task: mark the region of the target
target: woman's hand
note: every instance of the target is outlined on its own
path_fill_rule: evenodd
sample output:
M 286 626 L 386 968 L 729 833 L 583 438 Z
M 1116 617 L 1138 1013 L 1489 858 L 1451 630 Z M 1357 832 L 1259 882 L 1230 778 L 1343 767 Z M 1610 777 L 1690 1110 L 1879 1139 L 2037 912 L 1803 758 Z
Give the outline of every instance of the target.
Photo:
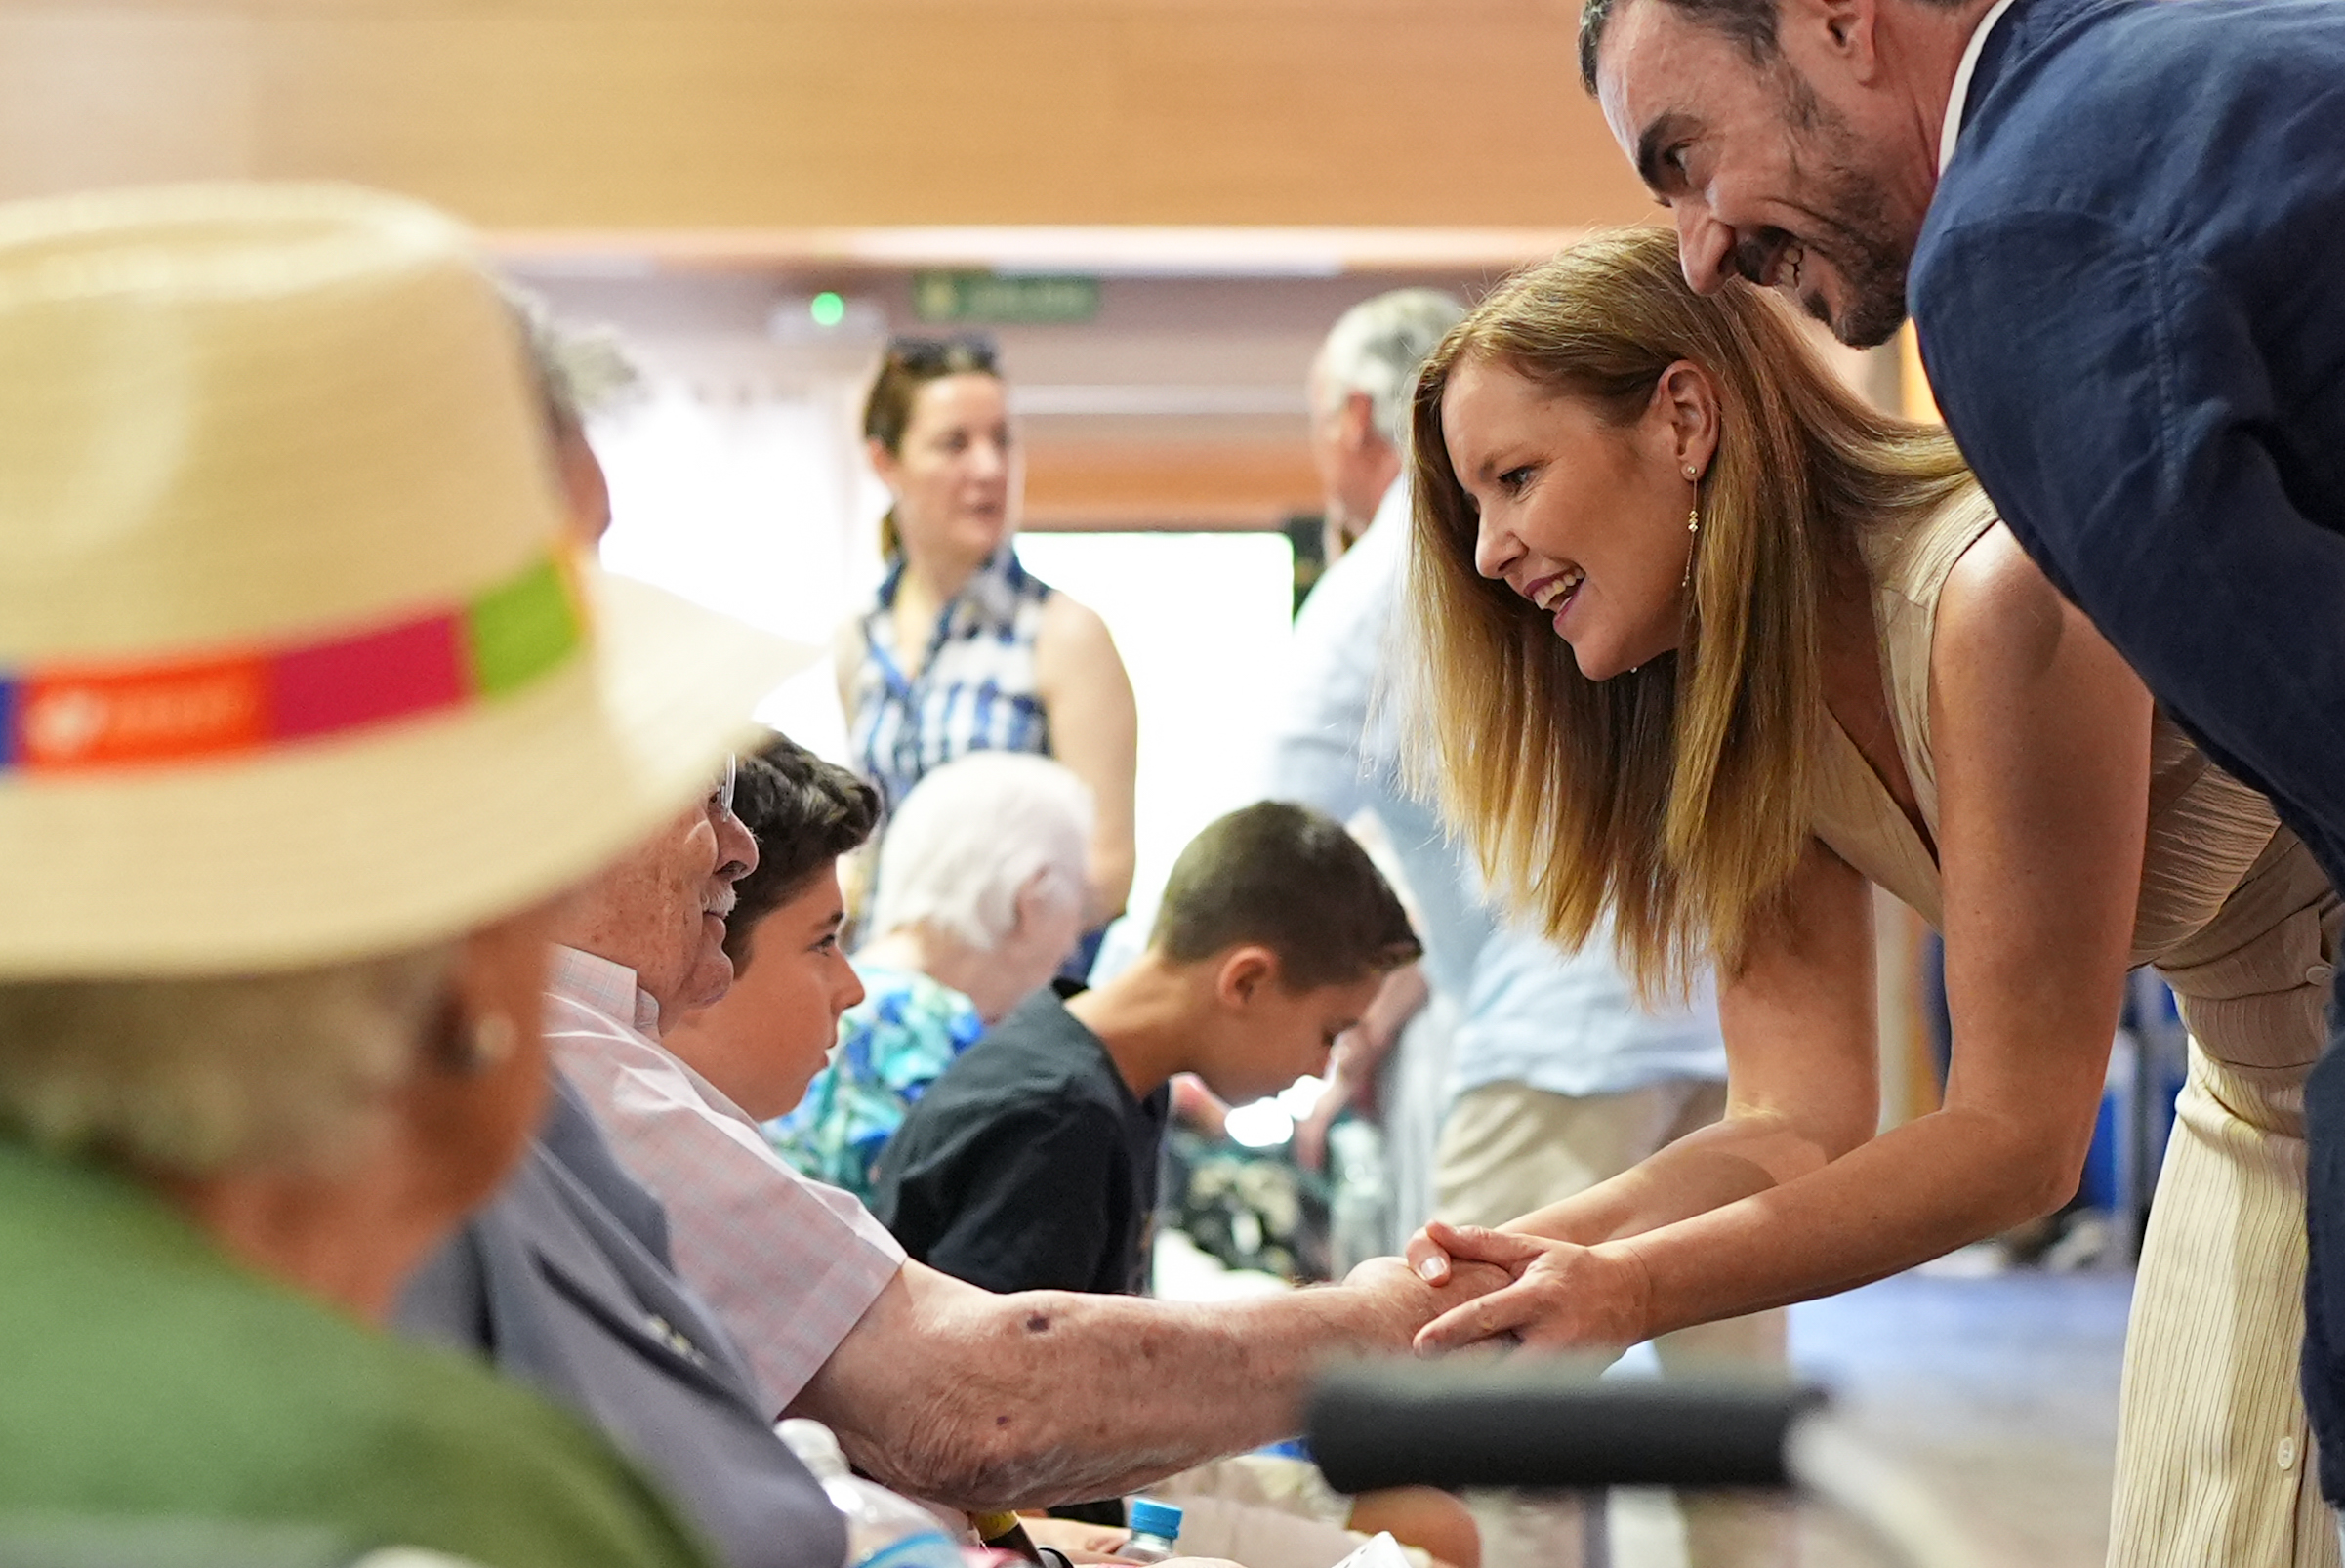
M 1650 1285 L 1632 1250 L 1617 1244 L 1590 1248 L 1522 1233 L 1448 1224 L 1435 1220 L 1412 1238 L 1407 1252 L 1411 1266 L 1431 1284 L 1448 1279 L 1453 1262 L 1478 1262 L 1502 1267 L 1511 1277 L 1508 1285 L 1442 1314 L 1417 1334 L 1415 1347 L 1422 1355 L 1495 1341 L 1547 1349 L 1623 1349 L 1649 1337 Z

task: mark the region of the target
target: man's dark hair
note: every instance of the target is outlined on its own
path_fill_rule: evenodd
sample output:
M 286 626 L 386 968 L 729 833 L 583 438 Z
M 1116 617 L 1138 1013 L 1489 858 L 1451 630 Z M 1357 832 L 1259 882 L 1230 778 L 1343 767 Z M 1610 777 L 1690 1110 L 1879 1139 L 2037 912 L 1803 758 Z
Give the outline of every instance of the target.
M 1421 947 L 1397 897 L 1365 851 L 1339 824 L 1320 812 L 1293 804 L 1262 802 L 1228 814 L 1208 825 L 1185 848 L 1171 871 L 1150 942 L 1174 963 L 1195 963 L 1241 944 L 1260 944 L 1278 956 L 1283 983 L 1292 991 L 1347 983 L 1396 968 L 1419 956 Z
M 736 884 L 736 901 L 722 945 L 738 970 L 747 966 L 751 933 L 763 917 L 802 890 L 816 873 L 868 841 L 880 817 L 878 792 L 848 770 L 826 762 L 786 737 L 778 736 L 758 751 L 739 758 L 733 807 L 758 844 L 759 866 Z
M 1778 17 L 1782 0 L 1660 0 L 1698 24 L 1706 26 L 1740 45 L 1754 65 L 1764 66 L 1777 59 L 1779 51 Z M 1596 66 L 1603 33 L 1616 14 L 1631 0 L 1584 0 L 1579 32 L 1579 57 L 1584 85 L 1591 96 L 1597 92 Z M 1942 9 L 1956 9 L 1970 0 L 1917 0 Z
M 1764 64 L 1775 57 L 1778 48 L 1777 16 L 1780 0 L 1663 0 L 1692 20 L 1741 44 L 1753 64 Z M 1579 32 L 1579 55 L 1584 86 L 1592 97 L 1597 91 L 1597 57 L 1604 31 L 1616 14 L 1629 0 L 1584 0 Z

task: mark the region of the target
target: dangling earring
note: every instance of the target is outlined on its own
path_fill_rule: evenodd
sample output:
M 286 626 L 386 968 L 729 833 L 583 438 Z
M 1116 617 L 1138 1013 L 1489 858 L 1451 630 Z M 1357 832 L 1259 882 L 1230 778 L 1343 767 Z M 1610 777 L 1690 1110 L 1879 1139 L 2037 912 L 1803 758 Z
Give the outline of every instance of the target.
M 1688 556 L 1684 575 L 1681 581 L 1681 590 L 1690 586 L 1691 577 L 1701 521 L 1698 508 L 1689 511 L 1687 529 L 1690 537 Z

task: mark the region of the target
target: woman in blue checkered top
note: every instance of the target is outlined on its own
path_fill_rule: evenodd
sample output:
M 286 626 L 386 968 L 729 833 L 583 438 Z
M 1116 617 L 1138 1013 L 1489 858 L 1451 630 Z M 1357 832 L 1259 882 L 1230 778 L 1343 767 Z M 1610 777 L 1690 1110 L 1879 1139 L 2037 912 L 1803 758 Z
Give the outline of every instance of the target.
M 977 339 L 897 339 L 890 344 L 866 404 L 864 424 L 870 460 L 893 498 L 881 537 L 890 566 L 874 602 L 840 628 L 836 659 L 854 767 L 875 785 L 891 811 L 926 772 L 969 752 L 999 748 L 1052 756 L 1088 784 L 1096 802 L 1088 928 L 1095 930 L 1123 910 L 1132 876 L 1136 719 L 1130 681 L 1101 617 L 1024 571 L 1013 545 L 1023 472 L 1008 410 L 1007 389 L 990 345 Z

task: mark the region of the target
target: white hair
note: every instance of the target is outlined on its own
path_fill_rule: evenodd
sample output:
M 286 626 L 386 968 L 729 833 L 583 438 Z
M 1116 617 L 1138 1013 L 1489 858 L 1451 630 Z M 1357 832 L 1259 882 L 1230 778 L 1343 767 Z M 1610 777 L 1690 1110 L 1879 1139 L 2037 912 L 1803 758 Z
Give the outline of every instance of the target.
M 163 979 L 0 982 L 0 1124 L 34 1146 L 55 1153 L 97 1153 L 146 1168 L 193 1176 L 259 1167 L 317 1168 L 361 1147 L 382 1113 L 384 1093 L 410 1076 L 445 995 L 454 947 L 431 949 L 290 972 Z
M 1355 305 L 1335 323 L 1316 361 L 1322 381 L 1320 395 L 1336 404 L 1355 392 L 1369 397 L 1376 430 L 1398 450 L 1406 451 L 1412 398 L 1419 371 L 1431 352 L 1467 312 L 1462 303 L 1441 290 L 1418 287 L 1390 291 Z
M 582 326 L 558 318 L 542 295 L 509 279 L 501 281 L 503 295 L 516 321 L 546 411 L 555 425 L 582 429 L 589 419 L 623 404 L 641 389 L 644 377 L 616 331 L 606 326 Z
M 988 952 L 998 948 L 1016 927 L 1018 894 L 1031 884 L 1048 896 L 1080 902 L 1088 885 L 1088 848 L 1094 809 L 1091 792 L 1070 769 L 1047 758 L 1019 753 L 980 750 L 925 775 L 893 815 L 882 841 L 872 926 L 875 936 L 926 924 Z

